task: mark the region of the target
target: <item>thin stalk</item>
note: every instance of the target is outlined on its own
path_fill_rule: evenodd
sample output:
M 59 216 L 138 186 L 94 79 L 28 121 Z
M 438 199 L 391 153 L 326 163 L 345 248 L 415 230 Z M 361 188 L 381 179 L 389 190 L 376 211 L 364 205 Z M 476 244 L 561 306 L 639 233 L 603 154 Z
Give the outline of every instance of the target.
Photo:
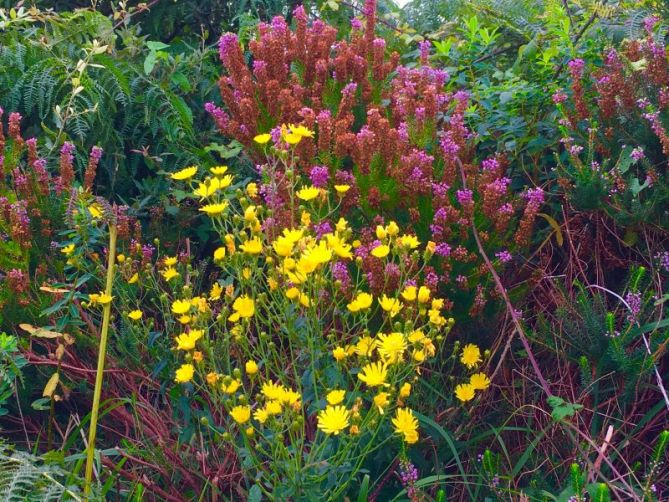
M 85 473 L 85 495 L 87 500 L 90 495 L 93 470 L 96 433 L 104 368 L 112 302 L 103 305 L 103 319 L 101 332 L 93 400 L 87 450 L 87 459 Z M 115 225 L 109 225 L 109 249 L 106 282 L 105 294 L 111 296 L 113 283 L 116 246 L 117 229 Z

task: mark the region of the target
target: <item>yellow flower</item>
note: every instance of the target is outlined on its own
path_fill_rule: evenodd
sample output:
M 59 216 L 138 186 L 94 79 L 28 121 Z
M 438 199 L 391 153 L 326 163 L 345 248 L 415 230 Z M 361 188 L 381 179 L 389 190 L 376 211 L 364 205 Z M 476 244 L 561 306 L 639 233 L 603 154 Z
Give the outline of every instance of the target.
M 171 174 L 170 177 L 175 180 L 184 180 L 192 178 L 198 172 L 198 167 L 194 166 L 190 166 Z
M 351 187 L 348 185 L 342 184 L 344 185 L 334 185 L 334 187 L 337 193 L 341 195 L 345 194 Z
M 281 403 L 277 400 L 272 400 L 268 402 L 267 402 L 265 406 L 266 411 L 269 416 L 273 415 L 277 415 L 281 413 L 282 409 L 282 407 Z
M 422 330 L 415 330 L 410 334 L 408 338 L 409 342 L 414 343 L 419 343 L 423 341 L 426 337 Z
M 128 281 L 129 284 L 133 284 L 137 282 L 139 278 L 138 273 L 134 273 Z
M 363 367 L 360 373 L 358 373 L 358 378 L 370 387 L 384 385 L 387 378 L 387 363 L 376 362 L 374 363 L 370 363 Z
M 312 187 L 305 187 L 299 190 L 297 193 L 298 198 L 305 201 L 309 201 L 317 197 L 321 192 L 319 188 L 311 186 Z
M 105 293 L 100 293 L 97 299 L 97 302 L 103 305 L 110 304 L 113 299 L 113 297 Z
M 412 353 L 412 357 L 414 361 L 420 363 L 424 361 L 426 357 L 425 352 L 421 350 L 414 349 Z
M 253 299 L 248 297 L 247 294 L 239 297 L 234 301 L 233 306 L 233 310 L 235 311 L 229 318 L 230 322 L 235 322 L 241 318 L 249 318 L 253 316 L 255 312 L 255 303 Z
M 377 350 L 381 356 L 382 359 L 389 364 L 392 364 L 402 360 L 404 352 L 407 347 L 407 342 L 405 336 L 401 333 L 395 332 L 388 335 L 382 334 L 378 334 L 379 341 L 377 346 Z
M 193 350 L 195 347 L 196 343 L 204 334 L 203 330 L 191 330 L 190 332 L 181 334 L 174 339 L 177 343 L 177 349 L 186 351 Z
M 209 385 L 213 385 L 218 381 L 219 375 L 213 372 L 211 372 L 206 375 L 206 380 Z
M 222 165 L 221 166 L 217 166 L 210 168 L 210 172 L 214 175 L 218 177 L 219 176 L 223 176 L 228 170 L 228 166 Z
M 387 236 L 387 232 L 385 228 L 381 225 L 377 225 L 375 232 L 377 238 L 382 240 L 386 238 Z
M 191 302 L 188 300 L 177 300 L 172 303 L 172 312 L 179 315 L 186 314 L 190 310 L 191 306 Z
M 234 407 L 233 407 L 230 413 L 235 422 L 239 424 L 243 424 L 247 422 L 250 418 L 251 414 L 251 406 L 245 406 L 239 405 Z
M 118 254 L 116 258 L 117 262 L 122 264 L 123 263 L 125 262 L 126 258 L 124 254 Z
M 253 138 L 255 142 L 262 145 L 268 143 L 271 139 L 271 134 L 267 133 L 263 133 L 265 134 L 261 134 L 257 135 Z
M 262 408 L 260 408 L 255 411 L 253 415 L 254 419 L 258 421 L 259 423 L 264 424 L 269 417 L 269 414 L 266 409 Z
M 67 256 L 69 256 L 73 253 L 75 249 L 75 245 L 73 243 L 63 247 L 60 251 L 60 252 Z
M 455 394 L 460 401 L 465 402 L 472 400 L 475 396 L 475 390 L 472 384 L 461 384 L 457 386 L 456 385 Z
M 174 268 L 173 267 L 169 267 L 165 269 L 160 271 L 161 274 L 167 282 L 174 278 L 179 276 L 180 275 L 178 271 Z
M 141 319 L 143 315 L 143 312 L 140 310 L 134 310 L 130 312 L 127 315 L 129 318 L 135 321 L 137 321 Z
M 302 226 L 304 227 L 308 227 L 311 223 L 311 215 L 307 211 L 303 211 L 301 215 L 301 219 L 300 221 Z
M 285 142 L 289 144 L 290 145 L 295 145 L 299 143 L 302 139 L 302 136 L 293 133 L 285 132 L 285 133 L 281 135 Z
M 302 125 L 298 125 L 298 126 L 291 124 L 289 124 L 290 131 L 294 134 L 298 135 L 302 137 L 308 137 L 313 138 L 314 136 L 314 131 L 313 131 Z
M 252 182 L 246 186 L 246 192 L 249 197 L 254 198 L 258 195 L 258 187 L 256 183 Z
M 226 248 L 222 246 L 217 248 L 214 252 L 213 256 L 215 261 L 220 261 L 224 259 L 226 255 Z
M 292 243 L 294 244 L 296 243 L 302 238 L 303 234 L 303 230 L 299 229 L 284 229 L 283 232 L 283 236 L 287 239 Z
M 386 226 L 386 230 L 388 234 L 388 235 L 393 236 L 397 235 L 399 232 L 399 227 L 396 222 L 392 221 Z
M 371 255 L 378 258 L 383 258 L 387 256 L 389 254 L 390 250 L 389 246 L 383 244 L 376 247 L 371 251 Z
M 263 246 L 261 241 L 258 237 L 254 237 L 248 240 L 239 246 L 240 249 L 245 252 L 251 254 L 259 254 L 263 251 Z
M 414 249 L 420 245 L 420 242 L 415 235 L 403 235 L 398 239 L 401 246 L 406 248 L 413 249 Z
M 217 216 L 222 214 L 226 210 L 228 206 L 227 200 L 221 203 L 208 204 L 200 208 L 199 211 L 206 213 L 209 216 Z
M 272 382 L 273 381 L 269 381 L 262 384 L 261 393 L 267 398 L 271 400 L 279 400 L 283 393 L 283 388 L 280 384 Z
M 468 344 L 464 346 L 460 359 L 460 360 L 466 367 L 470 369 L 476 366 L 481 360 L 481 355 L 480 350 L 477 345 L 472 344 Z
M 382 298 L 379 299 L 379 303 L 384 311 L 389 312 L 390 316 L 393 317 L 398 314 L 402 307 L 402 306 L 398 299 L 390 298 L 384 294 Z
M 252 360 L 250 360 L 245 363 L 245 370 L 248 375 L 255 375 L 258 371 L 259 370 L 258 366 L 256 362 Z
M 209 298 L 209 300 L 215 301 L 220 300 L 223 290 L 222 286 L 217 282 L 215 283 L 214 283 L 210 291 Z
M 419 303 L 426 303 L 429 301 L 431 292 L 430 291 L 427 287 L 423 286 L 421 286 L 418 292 L 418 299 Z
M 181 315 L 178 320 L 182 324 L 188 324 L 192 319 L 190 315 L 184 314 L 185 315 Z
M 324 264 L 328 262 L 332 259 L 332 250 L 328 249 L 326 242 L 322 241 L 317 245 L 319 246 L 314 246 L 305 250 L 303 254 L 302 259 L 311 264 L 314 265 L 314 268 L 319 265 Z
M 235 379 L 236 380 L 232 380 L 227 386 L 225 383 L 222 383 L 221 388 L 222 391 L 227 394 L 231 395 L 235 393 L 241 386 L 241 382 L 239 380 Z
M 333 356 L 334 357 L 336 361 L 340 361 L 346 358 L 347 354 L 345 349 L 343 347 L 339 346 L 332 350 Z
M 405 382 L 401 387 L 399 391 L 399 396 L 402 398 L 406 398 L 410 396 L 411 390 L 411 384 L 407 382 Z
M 409 444 L 417 443 L 418 439 L 418 422 L 412 411 L 407 408 L 397 408 L 395 418 L 391 419 L 395 428 L 395 432 L 402 435 L 405 442 Z
M 96 203 L 89 205 L 88 209 L 91 215 L 94 219 L 98 219 L 102 217 L 103 213 L 103 211 L 100 205 Z
M 279 256 L 283 257 L 287 257 L 291 255 L 293 250 L 293 244 L 294 244 L 291 240 L 284 236 L 279 236 L 272 244 L 274 250 Z
M 332 434 L 337 435 L 349 425 L 350 415 L 350 411 L 343 406 L 328 406 L 318 414 L 318 419 L 317 428 L 328 434 Z
M 177 264 L 177 260 L 178 261 L 176 257 L 167 257 L 164 261 L 164 265 L 167 267 L 171 267 Z
M 343 402 L 345 396 L 346 390 L 332 390 L 326 395 L 326 399 L 329 404 L 334 406 L 339 404 Z
M 377 341 L 373 339 L 369 336 L 365 336 L 358 341 L 355 347 L 355 352 L 360 356 L 367 357 L 371 357 L 372 354 L 377 345 Z
M 175 379 L 176 383 L 185 383 L 191 381 L 193 378 L 195 369 L 192 364 L 183 364 L 180 368 L 176 370 Z
M 380 414 L 384 415 L 384 408 L 388 406 L 389 402 L 388 398 L 390 393 L 386 392 L 379 392 L 373 399 L 375 405 L 378 409 Z
M 490 385 L 490 381 L 486 374 L 481 372 L 477 373 L 471 375 L 470 380 L 470 385 L 476 390 L 486 390 Z
M 198 363 L 200 363 L 203 359 L 203 353 L 199 351 L 195 351 L 192 356 L 193 360 Z
M 355 313 L 360 311 L 365 310 L 370 307 L 373 301 L 373 296 L 368 293 L 361 292 L 357 295 L 355 299 L 346 306 L 351 312 Z
M 326 237 L 328 246 L 338 257 L 342 258 L 349 259 L 353 257 L 351 250 L 352 246 L 348 244 L 342 239 L 338 236 L 327 234 Z
M 417 295 L 417 288 L 414 286 L 408 286 L 404 288 L 405 289 L 401 292 L 401 296 L 408 302 L 412 302 L 416 299 Z

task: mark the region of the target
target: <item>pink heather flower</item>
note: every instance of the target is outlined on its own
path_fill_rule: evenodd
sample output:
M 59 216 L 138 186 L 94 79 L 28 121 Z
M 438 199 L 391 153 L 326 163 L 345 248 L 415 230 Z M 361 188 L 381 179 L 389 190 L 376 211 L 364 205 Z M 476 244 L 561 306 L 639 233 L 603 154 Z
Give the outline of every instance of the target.
M 571 60 L 568 64 L 568 67 L 572 76 L 572 78 L 577 79 L 582 76 L 585 65 L 585 61 L 580 58 Z
M 314 166 L 310 172 L 310 177 L 311 183 L 315 186 L 319 188 L 323 188 L 327 186 L 329 179 L 329 172 L 327 167 L 323 166 Z
M 233 33 L 226 33 L 220 37 L 219 42 L 219 56 L 222 63 L 227 66 L 227 63 L 229 59 L 229 54 L 238 50 L 239 44 L 237 36 Z
M 362 30 L 363 26 L 362 27 L 362 22 L 357 18 L 352 18 L 351 21 L 351 26 L 352 30 Z
M 634 148 L 630 154 L 630 157 L 636 162 L 640 161 L 641 159 L 645 158 L 644 148 L 640 147 L 636 147 L 638 148 Z
M 567 95 L 563 92 L 561 90 L 557 90 L 552 96 L 552 101 L 553 99 L 554 104 L 559 104 L 565 102 L 567 99 Z
M 495 253 L 495 256 L 503 263 L 507 263 L 513 259 L 512 255 L 510 254 L 508 250 L 504 250 L 499 252 Z
M 463 206 L 471 205 L 473 202 L 473 192 L 468 189 L 456 190 L 456 197 L 459 203 Z

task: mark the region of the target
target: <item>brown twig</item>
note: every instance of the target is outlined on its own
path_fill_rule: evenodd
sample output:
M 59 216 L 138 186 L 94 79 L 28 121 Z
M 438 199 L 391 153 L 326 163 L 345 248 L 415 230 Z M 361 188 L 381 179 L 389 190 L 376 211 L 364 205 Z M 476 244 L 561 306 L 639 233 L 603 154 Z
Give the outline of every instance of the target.
M 503 285 L 499 276 L 495 270 L 483 247 L 473 218 L 470 220 L 472 232 L 480 254 L 484 261 L 487 268 L 491 274 L 499 292 L 503 299 L 514 324 L 519 337 L 523 345 L 540 385 L 547 396 L 552 396 L 549 386 L 542 373 L 534 356 L 519 318 L 511 302 L 507 292 Z M 467 185 L 464 167 L 460 159 L 456 158 L 459 168 L 464 189 Z

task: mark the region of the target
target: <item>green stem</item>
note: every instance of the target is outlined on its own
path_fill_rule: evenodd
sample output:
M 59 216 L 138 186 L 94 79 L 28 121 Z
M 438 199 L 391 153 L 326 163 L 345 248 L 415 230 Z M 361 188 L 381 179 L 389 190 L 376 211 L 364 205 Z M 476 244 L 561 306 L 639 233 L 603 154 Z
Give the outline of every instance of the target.
M 96 433 L 104 368 L 112 302 L 103 305 L 103 319 L 101 332 L 93 400 L 87 450 L 87 459 L 85 473 L 85 496 L 87 501 L 90 494 L 93 469 Z M 105 294 L 111 296 L 113 283 L 116 246 L 117 229 L 115 225 L 109 225 L 109 250 L 107 270 Z

